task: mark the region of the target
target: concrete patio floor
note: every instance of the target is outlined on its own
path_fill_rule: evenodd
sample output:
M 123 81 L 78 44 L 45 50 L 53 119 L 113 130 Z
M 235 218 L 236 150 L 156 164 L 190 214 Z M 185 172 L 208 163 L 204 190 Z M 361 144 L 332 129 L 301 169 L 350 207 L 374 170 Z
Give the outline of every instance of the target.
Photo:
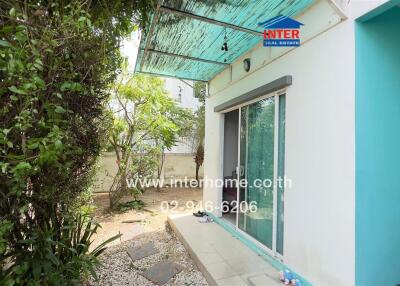
M 227 285 L 232 286 L 246 285 L 251 286 L 277 286 L 282 285 L 278 278 L 278 270 L 245 245 L 234 236 L 224 229 L 218 223 L 199 223 L 196 217 L 190 214 L 170 215 L 167 219 L 171 227 L 177 235 L 206 278 L 208 283 L 213 286 L 216 285 L 223 286 Z

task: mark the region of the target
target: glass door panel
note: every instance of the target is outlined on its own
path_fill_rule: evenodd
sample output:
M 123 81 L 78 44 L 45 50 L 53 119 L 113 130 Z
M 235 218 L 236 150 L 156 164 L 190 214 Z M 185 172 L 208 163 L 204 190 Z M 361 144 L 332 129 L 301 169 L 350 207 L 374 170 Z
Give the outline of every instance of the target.
M 239 134 L 240 138 L 239 137 L 240 143 L 240 150 L 239 154 L 240 158 L 239 175 L 239 182 L 243 180 L 247 180 L 247 136 L 248 132 L 247 130 L 248 110 L 247 105 L 246 107 L 241 108 L 240 117 L 240 127 L 239 125 L 240 130 Z M 247 188 L 243 186 L 243 185 L 239 183 L 239 201 L 238 211 L 239 215 L 238 220 L 238 227 L 246 232 L 246 227 L 245 222 L 246 224 L 245 216 L 240 207 L 243 202 L 247 203 Z
M 273 227 L 273 205 L 274 199 L 273 192 L 274 170 L 274 135 L 275 113 L 275 98 L 271 97 L 241 108 L 240 141 L 240 179 L 247 179 L 247 187 L 241 187 L 239 194 L 240 203 L 247 205 L 256 204 L 257 210 L 250 211 L 250 207 L 246 212 L 239 212 L 238 227 L 271 249 L 272 249 Z
M 286 98 L 284 93 L 283 95 L 279 96 L 279 103 L 278 136 L 278 170 L 277 199 L 277 236 L 276 251 L 283 256 L 284 227 L 284 196 L 285 160 L 285 119 L 286 113 L 285 109 L 286 103 Z

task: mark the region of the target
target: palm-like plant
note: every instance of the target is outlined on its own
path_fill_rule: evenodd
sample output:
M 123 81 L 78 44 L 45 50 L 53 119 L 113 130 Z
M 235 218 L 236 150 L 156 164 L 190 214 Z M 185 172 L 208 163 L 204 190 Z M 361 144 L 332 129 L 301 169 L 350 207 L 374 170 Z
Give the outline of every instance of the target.
M 204 148 L 205 126 L 205 107 L 206 91 L 206 87 L 205 83 L 201 82 L 196 82 L 194 85 L 194 96 L 200 101 L 201 105 L 195 114 L 194 142 L 195 150 L 194 156 L 194 160 L 196 165 L 196 180 L 199 181 L 199 168 L 203 165 L 204 161 Z

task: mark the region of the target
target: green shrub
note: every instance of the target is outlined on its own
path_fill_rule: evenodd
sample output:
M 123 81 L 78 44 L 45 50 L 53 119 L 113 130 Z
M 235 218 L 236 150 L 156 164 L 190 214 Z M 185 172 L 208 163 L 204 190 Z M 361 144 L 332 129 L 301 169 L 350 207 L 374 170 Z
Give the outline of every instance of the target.
M 100 264 L 98 257 L 105 249 L 106 244 L 119 237 L 119 235 L 111 238 L 91 250 L 89 249 L 92 243 L 92 237 L 96 232 L 99 225 L 93 221 L 90 217 L 83 215 L 77 215 L 76 217 L 67 215 L 60 232 L 55 232 L 51 226 L 46 229 L 38 230 L 29 239 L 25 239 L 19 243 L 30 246 L 30 252 L 18 252 L 13 256 L 13 260 L 3 272 L 3 276 L 0 285 L 79 285 L 82 279 L 81 273 L 90 273 L 96 278 L 94 267 Z
M 144 202 L 140 200 L 133 200 L 123 203 L 119 203 L 117 207 L 117 210 L 121 212 L 126 212 L 130 210 L 142 210 L 144 206 Z
M 104 144 L 111 121 L 106 118 L 105 106 L 110 94 L 109 87 L 118 75 L 122 60 L 118 49 L 121 38 L 131 33 L 139 19 L 147 19 L 146 11 L 150 9 L 152 1 L 104 0 L 85 1 L 81 0 L 64 1 L 32 0 L 22 1 L 11 0 L 0 2 L 0 265 L 0 285 L 78 285 L 80 274 L 91 272 L 100 251 L 88 251 L 96 225 L 88 218 L 82 217 L 79 212 L 85 202 L 83 198 L 92 182 L 93 167 Z

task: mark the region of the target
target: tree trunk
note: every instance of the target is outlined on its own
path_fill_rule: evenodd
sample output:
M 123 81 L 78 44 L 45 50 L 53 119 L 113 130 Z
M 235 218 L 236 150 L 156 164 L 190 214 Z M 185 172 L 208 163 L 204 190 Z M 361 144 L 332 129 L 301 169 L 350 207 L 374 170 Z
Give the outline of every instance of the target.
M 165 153 L 163 149 L 162 152 L 161 156 L 157 170 L 157 178 L 158 180 L 156 188 L 158 192 L 159 191 L 160 191 L 161 178 L 163 166 L 165 161 Z
M 196 164 L 196 180 L 199 184 L 199 173 L 200 165 L 198 164 Z
M 128 190 L 126 179 L 127 179 L 127 175 L 126 170 L 122 170 L 121 173 L 116 175 L 113 182 L 112 186 L 110 187 L 109 194 L 110 209 L 113 211 L 118 204 L 123 196 L 127 193 L 127 188 Z

